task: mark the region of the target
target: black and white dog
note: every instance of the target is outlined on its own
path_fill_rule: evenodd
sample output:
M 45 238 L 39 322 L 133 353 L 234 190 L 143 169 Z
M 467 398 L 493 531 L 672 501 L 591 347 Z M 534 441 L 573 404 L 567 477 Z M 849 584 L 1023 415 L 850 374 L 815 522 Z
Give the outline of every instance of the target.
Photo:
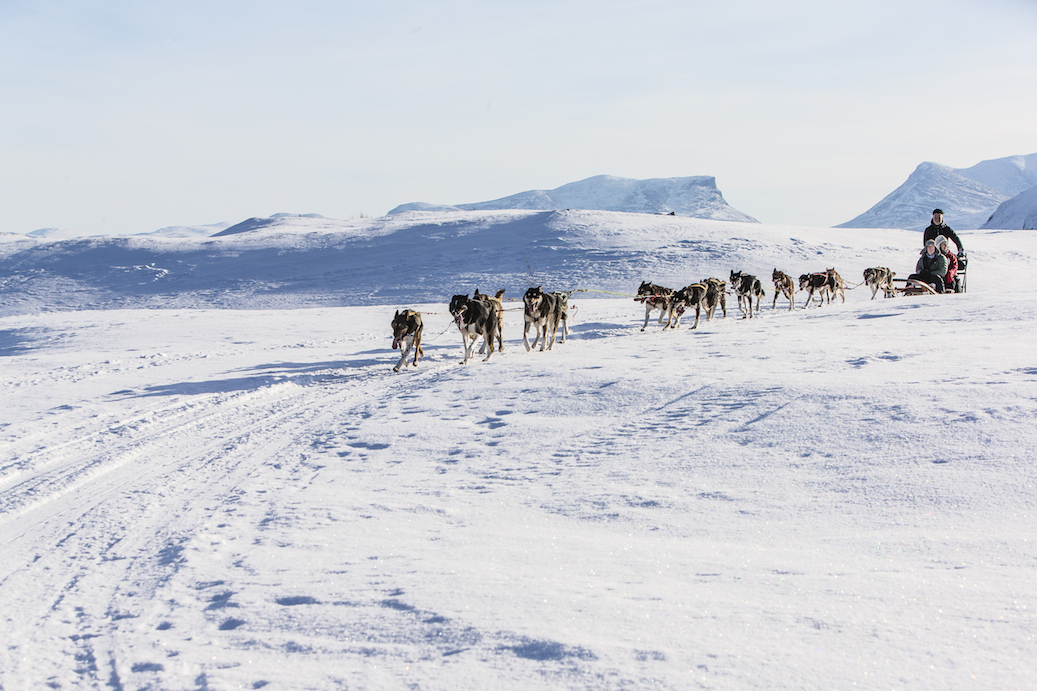
M 706 311 L 706 321 L 712 320 L 717 307 L 721 307 L 724 319 L 726 316 L 726 282 L 718 278 L 710 277 L 700 282 L 708 287 L 704 301 L 704 307 Z
M 524 320 L 523 343 L 528 353 L 540 342 L 540 350 L 552 349 L 559 325 L 563 327 L 561 343 L 565 343 L 565 337 L 568 332 L 567 321 L 568 295 L 564 293 L 545 293 L 540 286 L 528 288 L 523 297 L 524 309 Z M 528 332 L 531 326 L 535 327 L 535 339 L 531 346 L 528 340 Z M 550 330 L 550 340 L 548 343 L 548 334 Z
M 699 322 L 701 312 L 705 306 L 705 301 L 708 288 L 704 283 L 695 283 L 679 290 L 673 294 L 668 326 L 675 329 L 679 326 L 681 317 L 685 311 L 693 307 L 695 311 L 695 323 L 691 328 L 696 329 Z
M 661 312 L 658 323 L 663 324 L 668 318 L 672 309 L 671 300 L 674 290 L 643 281 L 637 292 L 636 301 L 644 303 L 646 308 L 645 319 L 641 332 L 646 329 L 652 311 L 658 308 Z
M 896 273 L 885 267 L 872 267 L 864 270 L 863 275 L 865 282 L 872 290 L 872 300 L 874 300 L 879 289 L 883 290 L 885 298 L 895 297 L 895 290 L 893 286 L 893 278 Z
M 803 309 L 808 308 L 812 302 L 815 292 L 819 293 L 819 306 L 823 305 L 828 291 L 828 276 L 827 272 L 819 272 L 815 273 L 799 275 L 799 291 L 806 291 L 808 294 Z
M 475 342 L 481 335 L 489 352 L 483 362 L 490 361 L 494 352 L 493 340 L 497 331 L 497 312 L 493 305 L 487 301 L 469 299 L 468 295 L 454 295 L 449 305 L 449 311 L 453 317 L 461 333 L 464 352 L 464 359 L 461 364 L 466 364 L 474 354 Z
M 392 348 L 401 350 L 401 358 L 392 371 L 397 372 L 402 368 L 406 366 L 405 362 L 412 348 L 415 349 L 413 364 L 416 368 L 418 359 L 423 356 L 423 350 L 421 346 L 421 338 L 423 326 L 420 313 L 408 308 L 401 313 L 398 309 L 392 321 L 393 339 Z
M 732 270 L 730 274 L 730 281 L 737 298 L 739 308 L 744 318 L 753 318 L 753 297 L 756 299 L 755 311 L 759 313 L 761 300 L 764 296 L 765 292 L 759 279 L 754 276 L 740 272 L 736 272 Z

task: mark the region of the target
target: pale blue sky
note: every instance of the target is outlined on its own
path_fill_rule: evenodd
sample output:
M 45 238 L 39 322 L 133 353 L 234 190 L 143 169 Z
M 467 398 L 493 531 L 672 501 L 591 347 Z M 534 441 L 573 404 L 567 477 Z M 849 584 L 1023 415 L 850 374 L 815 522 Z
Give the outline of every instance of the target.
M 363 2 L 311 0 L 49 1 L 4 0 L 0 5 L 0 233 L 60 227 L 86 232 L 147 232 L 163 226 L 239 220 L 281 212 L 377 216 L 404 202 L 472 203 L 603 174 L 635 178 L 713 175 L 730 204 L 764 222 L 829 226 L 854 218 L 896 187 L 924 160 L 965 168 L 985 159 L 1037 151 L 1037 1 L 1029 0 L 814 2 L 612 0 Z

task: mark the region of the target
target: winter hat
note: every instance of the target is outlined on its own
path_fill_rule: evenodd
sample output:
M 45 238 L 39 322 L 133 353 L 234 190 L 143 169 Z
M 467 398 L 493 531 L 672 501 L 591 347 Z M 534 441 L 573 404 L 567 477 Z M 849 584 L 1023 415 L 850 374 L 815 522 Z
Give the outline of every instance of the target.
M 935 214 L 939 213 L 939 214 L 943 215 L 945 213 L 944 212 L 942 209 L 938 208 L 935 209 L 934 209 L 932 213 Z
M 947 238 L 942 235 L 939 235 L 935 238 L 934 243 L 936 247 L 940 247 L 942 243 L 948 242 Z
M 930 245 L 935 245 L 936 244 L 934 239 L 930 239 L 925 243 L 927 247 Z

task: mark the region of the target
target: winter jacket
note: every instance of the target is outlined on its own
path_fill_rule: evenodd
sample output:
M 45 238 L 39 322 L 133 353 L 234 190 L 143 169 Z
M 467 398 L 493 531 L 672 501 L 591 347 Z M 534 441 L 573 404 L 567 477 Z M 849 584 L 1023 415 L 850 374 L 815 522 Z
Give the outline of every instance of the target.
M 964 252 L 963 246 L 960 240 L 954 231 L 947 224 L 936 225 L 931 223 L 924 232 L 923 237 L 923 246 L 931 239 L 935 240 L 937 236 L 942 235 L 952 241 L 956 245 L 958 252 Z
M 931 258 L 925 251 L 923 251 L 916 265 L 916 274 L 927 275 L 941 279 L 948 274 L 948 261 L 946 256 L 937 250 Z
M 948 270 L 945 279 L 945 281 L 949 287 L 953 287 L 956 274 L 958 270 L 958 261 L 955 255 L 949 252 L 944 254 L 948 262 Z

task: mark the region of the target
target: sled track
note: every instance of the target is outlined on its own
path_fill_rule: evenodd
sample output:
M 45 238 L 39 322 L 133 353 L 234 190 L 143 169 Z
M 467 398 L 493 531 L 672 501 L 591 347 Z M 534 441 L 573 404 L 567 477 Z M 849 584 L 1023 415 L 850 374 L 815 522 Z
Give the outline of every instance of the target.
M 79 434 L 53 447 L 3 459 L 9 487 L 0 491 L 0 529 L 5 537 L 0 547 L 0 585 L 12 586 L 0 591 L 35 595 L 13 603 L 0 596 L 0 626 L 26 635 L 22 648 L 39 649 L 41 657 L 29 662 L 7 648 L 0 650 L 0 667 L 16 681 L 20 665 L 31 665 L 35 679 L 42 669 L 52 669 L 56 679 L 75 660 L 81 680 L 95 686 L 121 688 L 114 659 L 116 622 L 128 616 L 114 605 L 128 596 L 146 599 L 175 572 L 187 537 L 216 511 L 237 499 L 237 486 L 266 466 L 299 455 L 291 449 L 298 444 L 308 444 L 324 425 L 363 401 L 409 384 L 410 377 L 393 376 L 380 366 L 351 371 L 349 379 L 306 378 L 304 382 L 289 381 L 235 394 L 208 394 L 202 400 L 156 408 L 95 431 L 79 429 Z M 45 643 L 58 637 L 62 644 Z

